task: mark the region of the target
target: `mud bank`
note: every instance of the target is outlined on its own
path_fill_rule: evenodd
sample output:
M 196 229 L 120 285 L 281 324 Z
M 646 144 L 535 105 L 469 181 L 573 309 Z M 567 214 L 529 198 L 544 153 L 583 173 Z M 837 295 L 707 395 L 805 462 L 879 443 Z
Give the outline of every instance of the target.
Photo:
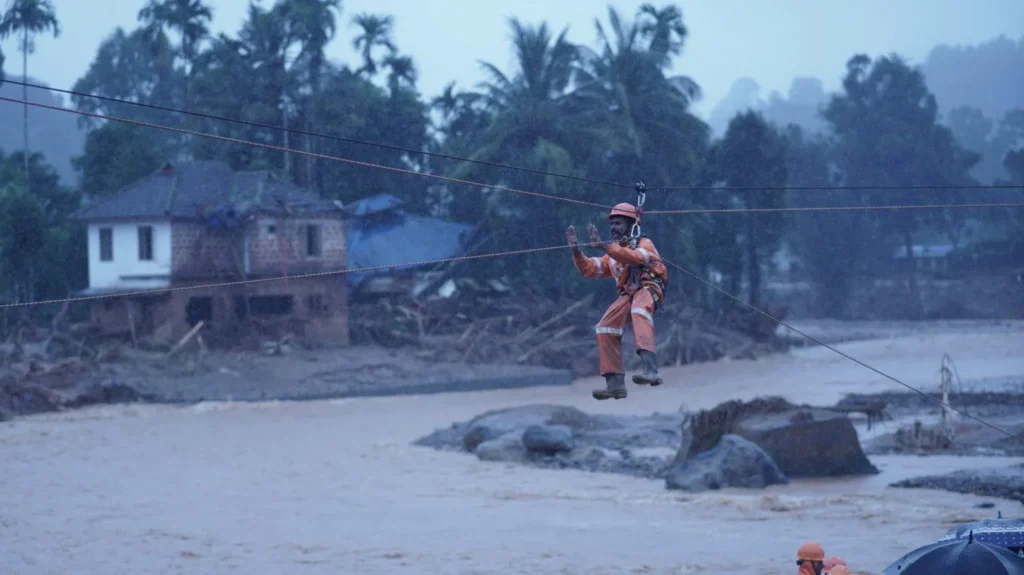
M 890 487 L 937 489 L 958 493 L 986 496 L 1019 501 L 1024 506 L 1024 464 L 989 469 L 965 469 L 942 475 L 923 476 L 892 483 Z M 1024 509 L 1018 508 L 1016 515 L 1024 514 Z
M 290 401 L 478 391 L 540 387 L 570 386 L 571 372 L 538 366 L 433 363 L 419 359 L 412 353 L 373 348 L 344 348 L 332 350 L 296 350 L 285 356 L 268 356 L 257 353 L 211 353 L 200 362 L 167 360 L 164 355 L 126 349 L 117 360 L 94 365 L 73 380 L 58 386 L 0 377 L 0 409 L 7 417 L 61 410 L 105 403 L 197 403 L 207 401 Z

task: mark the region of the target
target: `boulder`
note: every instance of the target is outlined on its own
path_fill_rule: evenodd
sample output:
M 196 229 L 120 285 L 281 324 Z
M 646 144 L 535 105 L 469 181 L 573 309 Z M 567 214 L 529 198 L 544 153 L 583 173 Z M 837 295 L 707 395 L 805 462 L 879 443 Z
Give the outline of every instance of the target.
M 485 412 L 467 423 L 463 440 L 463 447 L 468 451 L 473 451 L 482 443 L 499 437 L 513 431 L 524 431 L 529 427 L 535 425 L 565 425 L 574 429 L 585 428 L 591 425 L 591 416 L 575 408 L 551 405 L 529 405 L 520 407 Z
M 522 437 L 523 444 L 528 451 L 545 455 L 553 455 L 572 451 L 575 446 L 574 438 L 572 429 L 565 425 L 531 425 L 524 430 Z
M 869 461 L 863 451 L 856 431 L 852 423 L 845 414 L 823 409 L 806 407 L 771 413 L 752 414 L 741 419 L 732 427 L 732 432 L 757 444 L 768 454 L 788 477 L 829 477 L 878 474 L 879 470 Z
M 715 447 L 679 464 L 669 471 L 666 477 L 666 489 L 697 492 L 728 487 L 761 488 L 776 484 L 786 484 L 788 480 L 769 455 L 757 445 L 752 442 L 734 434 L 725 434 Z
M 526 449 L 522 441 L 522 432 L 512 431 L 496 438 L 485 441 L 477 445 L 474 452 L 481 461 L 499 461 L 516 462 L 520 463 L 525 461 L 527 457 Z

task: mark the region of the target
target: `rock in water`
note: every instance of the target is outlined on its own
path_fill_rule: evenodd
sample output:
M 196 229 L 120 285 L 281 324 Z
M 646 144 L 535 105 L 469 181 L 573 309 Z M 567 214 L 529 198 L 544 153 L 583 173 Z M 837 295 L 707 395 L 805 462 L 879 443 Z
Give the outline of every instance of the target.
M 468 451 L 474 451 L 479 444 L 497 438 L 512 431 L 523 431 L 533 425 L 563 424 L 574 427 L 586 425 L 591 418 L 585 413 L 575 408 L 551 405 L 530 405 L 487 412 L 469 422 L 463 440 L 463 446 Z
M 522 437 L 523 446 L 529 451 L 546 455 L 553 455 L 572 451 L 575 445 L 572 429 L 565 425 L 531 425 L 524 430 Z
M 734 434 L 727 434 L 722 437 L 717 446 L 699 454 L 695 457 L 676 466 L 666 475 L 666 488 L 694 492 L 730 487 L 761 488 L 776 484 L 786 484 L 788 480 L 769 455 L 757 445 L 752 442 Z
M 825 409 L 807 408 L 797 408 L 777 413 L 763 413 L 744 417 L 734 425 L 732 432 L 753 442 L 762 448 L 788 477 L 829 477 L 876 474 L 880 471 L 868 460 L 862 449 L 855 428 L 846 415 Z
M 480 460 L 485 461 L 494 461 L 525 462 L 527 453 L 522 441 L 522 433 L 517 431 L 513 431 L 490 440 L 483 442 L 476 446 L 475 453 Z

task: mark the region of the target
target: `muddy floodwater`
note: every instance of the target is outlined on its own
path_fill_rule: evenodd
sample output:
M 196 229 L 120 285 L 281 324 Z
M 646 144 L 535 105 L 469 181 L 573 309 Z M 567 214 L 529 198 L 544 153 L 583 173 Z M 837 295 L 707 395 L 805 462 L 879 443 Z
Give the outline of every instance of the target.
M 806 539 L 822 541 L 827 553 L 843 556 L 858 573 L 877 572 L 906 551 L 936 539 L 952 524 L 995 514 L 974 505 L 991 500 L 1008 515 L 1024 512 L 1020 503 L 934 491 L 891 489 L 886 484 L 903 478 L 973 467 L 999 466 L 1019 460 L 1004 458 L 874 456 L 882 475 L 841 480 L 801 481 L 762 491 L 725 491 L 694 495 L 666 491 L 662 482 L 612 475 L 547 470 L 481 462 L 471 456 L 409 446 L 410 440 L 489 409 L 534 403 L 559 403 L 599 413 L 649 413 L 709 407 L 728 399 L 780 394 L 793 401 L 828 405 L 849 392 L 869 393 L 899 386 L 829 351 L 817 347 L 756 361 L 730 361 L 665 370 L 667 385 L 657 389 L 631 388 L 627 401 L 597 403 L 588 396 L 598 380 L 579 381 L 571 387 L 297 403 L 203 404 L 188 406 L 108 406 L 18 419 L 0 426 L 0 573 L 21 575 L 126 573 L 359 574 L 390 573 L 610 573 L 792 574 L 795 548 Z M 944 334 L 850 343 L 841 349 L 914 386 L 935 389 L 942 353 L 953 353 L 961 376 L 972 381 L 1024 376 L 1024 331 Z

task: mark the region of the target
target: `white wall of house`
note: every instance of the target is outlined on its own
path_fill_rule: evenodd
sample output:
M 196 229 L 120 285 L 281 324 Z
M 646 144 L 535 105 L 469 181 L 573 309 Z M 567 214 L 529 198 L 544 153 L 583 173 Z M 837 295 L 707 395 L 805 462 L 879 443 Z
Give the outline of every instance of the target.
M 90 222 L 88 226 L 89 284 L 91 289 L 104 288 L 145 288 L 165 287 L 169 285 L 172 261 L 171 222 L 158 220 L 146 221 L 139 220 L 130 222 L 112 222 L 104 223 Z M 139 229 L 142 225 L 152 227 L 152 260 L 140 260 L 140 238 Z M 110 229 L 112 253 L 110 261 L 103 261 L 101 246 L 102 229 Z

